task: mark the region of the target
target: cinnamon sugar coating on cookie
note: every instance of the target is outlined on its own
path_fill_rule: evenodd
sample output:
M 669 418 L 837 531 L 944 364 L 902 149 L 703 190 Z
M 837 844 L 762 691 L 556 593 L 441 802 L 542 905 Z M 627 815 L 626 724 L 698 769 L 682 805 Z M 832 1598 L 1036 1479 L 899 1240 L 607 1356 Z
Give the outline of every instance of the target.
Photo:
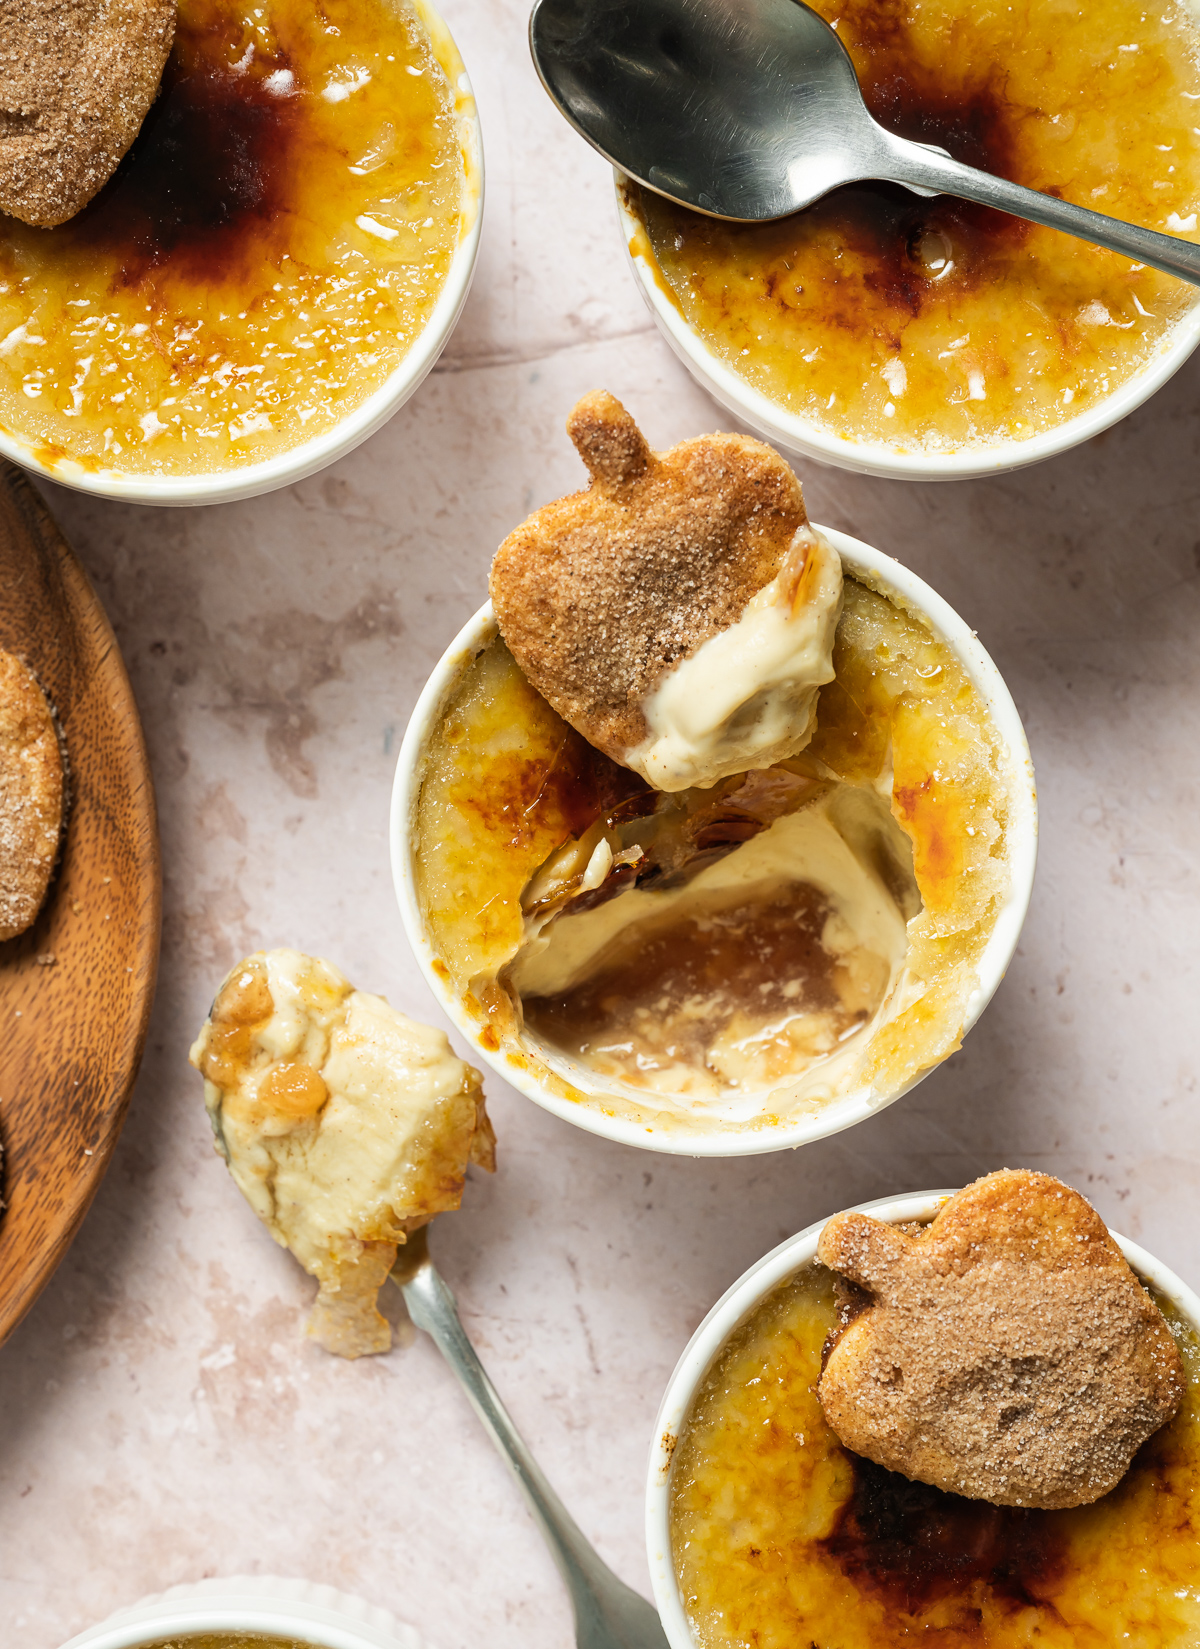
M 53 713 L 31 669 L 17 656 L 0 650 L 0 941 L 17 936 L 32 925 L 43 903 L 57 859 L 66 799 L 64 764 Z
M 493 562 L 490 586 L 501 634 L 526 676 L 557 712 L 593 744 L 617 761 L 646 737 L 648 727 L 641 706 L 663 676 L 710 638 L 739 619 L 750 599 L 778 574 L 799 529 L 807 522 L 801 487 L 790 468 L 772 449 L 749 437 L 720 433 L 684 441 L 662 453 L 651 452 L 632 418 L 612 395 L 598 390 L 577 403 L 566 426 L 592 477 L 589 488 L 538 509 L 502 543 Z
M 833 1343 L 817 1391 L 828 1423 L 846 1447 L 902 1475 L 962 1495 L 1003 1505 L 1059 1509 L 1093 1502 L 1117 1486 L 1142 1443 L 1177 1412 L 1185 1384 L 1181 1359 L 1165 1320 L 1091 1206 L 1075 1191 L 1044 1173 L 1005 1170 L 986 1177 L 953 1196 L 929 1225 L 915 1234 L 857 1212 L 830 1219 L 820 1238 L 817 1257 L 872 1297 Z
M 0 212 L 37 226 L 50 227 L 70 219 L 107 181 L 135 138 L 155 97 L 174 35 L 176 0 L 0 0 Z

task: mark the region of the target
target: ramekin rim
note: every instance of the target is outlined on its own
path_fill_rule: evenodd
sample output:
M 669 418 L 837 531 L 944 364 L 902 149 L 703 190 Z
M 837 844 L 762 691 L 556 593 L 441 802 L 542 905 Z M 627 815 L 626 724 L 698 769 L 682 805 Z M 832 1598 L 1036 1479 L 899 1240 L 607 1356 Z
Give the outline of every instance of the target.
M 187 1639 L 206 1632 L 250 1632 L 290 1638 L 313 1645 L 315 1649 L 430 1649 L 418 1632 L 386 1610 L 326 1584 L 267 1575 L 257 1576 L 238 1575 L 176 1585 L 124 1607 L 71 1638 L 61 1649 L 145 1649 L 164 1638 Z
M 553 1093 L 529 1072 L 508 1060 L 503 1048 L 492 1050 L 480 1045 L 477 1025 L 433 963 L 438 959 L 427 935 L 416 887 L 414 824 L 423 774 L 424 753 L 441 707 L 465 666 L 495 635 L 495 619 L 488 601 L 466 621 L 432 670 L 415 704 L 398 753 L 389 813 L 389 840 L 393 881 L 404 930 L 425 980 L 454 1026 L 499 1077 L 555 1116 L 602 1138 L 663 1154 L 708 1157 L 748 1156 L 795 1148 L 853 1127 L 900 1099 L 930 1072 L 924 1071 L 883 1099 L 869 1090 L 848 1095 L 790 1125 L 738 1131 L 715 1128 L 698 1135 L 670 1127 L 669 1117 L 657 1128 L 603 1111 L 599 1104 L 575 1102 Z M 973 1026 L 999 985 L 1016 946 L 1032 892 L 1037 853 L 1037 811 L 1032 762 L 1020 717 L 1007 685 L 974 631 L 924 580 L 890 556 L 835 529 L 820 527 L 853 572 L 857 567 L 928 618 L 982 694 L 1005 747 L 1011 801 L 1009 849 L 1010 887 L 978 964 L 978 985 L 968 1003 L 962 1035 Z
M 670 1649 L 699 1649 L 681 1600 L 671 1555 L 669 1486 L 671 1462 L 682 1425 L 700 1384 L 728 1339 L 770 1291 L 815 1256 L 818 1237 L 832 1215 L 821 1218 L 772 1248 L 731 1284 L 708 1311 L 683 1350 L 668 1381 L 656 1415 L 646 1478 L 645 1510 L 647 1551 L 653 1596 Z M 1131 1267 L 1140 1277 L 1153 1283 L 1200 1333 L 1200 1297 L 1167 1266 L 1130 1239 L 1109 1230 Z M 930 1191 L 893 1194 L 855 1205 L 844 1211 L 869 1213 L 893 1223 L 931 1218 L 959 1187 Z
M 258 463 L 188 475 L 167 476 L 106 470 L 89 471 L 71 458 L 49 462 L 38 456 L 38 443 L 28 442 L 0 424 L 0 455 L 37 477 L 94 496 L 122 502 L 169 507 L 185 507 L 237 501 L 266 493 L 305 479 L 349 453 L 378 430 L 410 399 L 433 369 L 454 330 L 472 286 L 480 245 L 486 182 L 481 122 L 471 81 L 445 19 L 433 0 L 409 0 L 441 63 L 454 97 L 464 155 L 464 205 L 462 221 L 444 282 L 428 318 L 409 349 L 376 390 L 323 433 Z
M 632 242 L 646 230 L 627 200 L 632 181 L 614 167 L 614 186 L 618 218 L 626 257 L 643 298 L 666 341 L 707 392 L 726 408 L 769 440 L 837 468 L 887 478 L 914 481 L 958 481 L 1006 474 L 1056 457 L 1104 432 L 1143 404 L 1181 368 L 1200 343 L 1200 301 L 1176 321 L 1145 365 L 1095 406 L 1023 442 L 1009 441 L 947 453 L 901 452 L 881 442 L 858 442 L 836 437 L 817 424 L 784 409 L 733 372 L 708 345 L 661 289 L 661 277 Z

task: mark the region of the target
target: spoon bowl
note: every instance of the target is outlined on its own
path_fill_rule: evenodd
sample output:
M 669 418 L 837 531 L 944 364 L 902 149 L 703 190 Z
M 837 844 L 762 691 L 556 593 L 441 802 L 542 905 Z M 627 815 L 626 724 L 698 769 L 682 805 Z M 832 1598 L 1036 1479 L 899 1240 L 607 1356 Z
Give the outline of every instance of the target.
M 879 125 L 867 111 L 852 61 L 831 25 L 799 0 L 582 0 L 536 0 L 529 27 L 534 63 L 546 89 L 572 125 L 619 170 L 663 196 L 716 218 L 766 222 L 800 211 L 840 185 L 872 179 L 900 184 L 919 194 L 947 193 L 1072 234 L 1200 286 L 1200 247 L 1173 236 L 1128 224 L 965 165 L 939 150 L 901 138 Z
M 530 26 L 534 62 L 549 93 L 579 133 L 619 168 L 657 192 L 710 216 L 762 222 L 797 212 L 842 183 L 876 174 L 847 165 L 852 128 L 865 150 L 867 130 L 875 125 L 863 103 L 853 62 L 832 29 L 814 12 L 789 0 L 744 0 L 736 7 L 697 0 L 616 0 L 536 0 Z

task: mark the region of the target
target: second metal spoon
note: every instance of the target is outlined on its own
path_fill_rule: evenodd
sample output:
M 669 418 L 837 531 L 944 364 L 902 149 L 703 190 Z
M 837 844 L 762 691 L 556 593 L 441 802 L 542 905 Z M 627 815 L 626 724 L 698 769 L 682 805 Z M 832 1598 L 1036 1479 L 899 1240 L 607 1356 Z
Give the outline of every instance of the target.
M 669 1649 L 655 1608 L 627 1586 L 602 1562 L 547 1481 L 503 1406 L 461 1324 L 453 1296 L 429 1257 L 426 1228 L 419 1228 L 401 1249 L 391 1275 L 401 1290 L 414 1325 L 428 1333 L 459 1380 L 473 1408 L 512 1471 L 563 1576 L 574 1606 L 577 1649 Z
M 543 83 L 570 123 L 615 166 L 657 193 L 717 218 L 764 222 L 796 212 L 842 184 L 873 179 L 894 182 L 921 194 L 947 193 L 1058 229 L 1200 286 L 1200 246 L 1059 200 L 955 161 L 942 151 L 898 137 L 879 126 L 866 109 L 853 63 L 834 30 L 801 0 L 536 0 L 530 24 L 531 50 Z

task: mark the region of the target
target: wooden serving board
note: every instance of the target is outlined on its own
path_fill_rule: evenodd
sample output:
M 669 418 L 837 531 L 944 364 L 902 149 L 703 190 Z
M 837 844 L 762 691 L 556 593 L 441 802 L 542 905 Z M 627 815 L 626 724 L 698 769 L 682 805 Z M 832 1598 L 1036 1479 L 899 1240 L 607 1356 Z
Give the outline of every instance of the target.
M 0 944 L 0 1136 L 4 1144 L 3 1195 L 7 1206 L 0 1218 L 0 1342 L 11 1332 L 61 1260 L 94 1194 L 115 1145 L 142 1053 L 156 977 L 161 917 L 161 874 L 154 794 L 138 712 L 111 626 L 84 572 L 37 494 L 21 471 L 0 460 L 0 647 L 26 658 L 59 712 L 69 753 L 72 799 L 62 857 L 45 906 L 29 933 Z

